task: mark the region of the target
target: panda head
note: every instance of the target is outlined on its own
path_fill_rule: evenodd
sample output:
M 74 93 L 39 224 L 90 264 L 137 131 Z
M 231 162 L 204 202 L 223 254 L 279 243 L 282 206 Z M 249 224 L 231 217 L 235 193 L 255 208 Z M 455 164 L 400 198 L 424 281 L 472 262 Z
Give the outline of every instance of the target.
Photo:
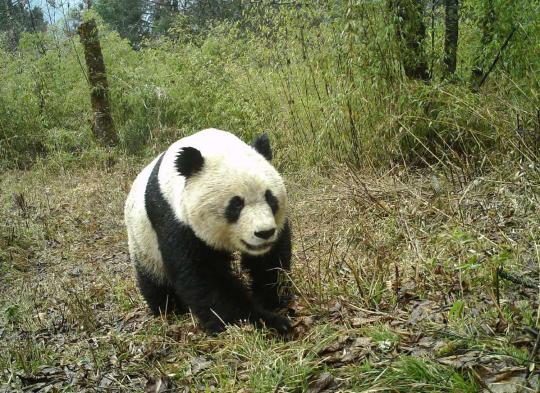
M 239 251 L 253 255 L 262 255 L 272 248 L 285 224 L 287 207 L 287 195 L 282 178 L 270 163 L 272 155 L 267 135 L 263 134 L 254 141 L 253 148 L 243 144 L 238 150 L 228 149 L 204 155 L 195 147 L 183 147 L 178 153 L 175 164 L 179 174 L 185 178 L 185 185 L 181 202 L 182 215 L 187 223 L 199 238 L 214 248 L 229 251 Z

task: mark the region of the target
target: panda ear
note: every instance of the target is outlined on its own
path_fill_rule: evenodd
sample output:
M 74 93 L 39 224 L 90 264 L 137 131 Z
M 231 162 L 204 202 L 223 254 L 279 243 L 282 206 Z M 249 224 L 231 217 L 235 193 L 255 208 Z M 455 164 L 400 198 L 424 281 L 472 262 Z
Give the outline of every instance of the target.
M 175 163 L 177 171 L 183 176 L 187 178 L 191 176 L 201 170 L 204 164 L 204 160 L 199 150 L 192 147 L 183 147 L 179 152 L 176 158 Z
M 272 159 L 272 151 L 270 146 L 270 142 L 267 133 L 264 133 L 256 137 L 252 144 L 256 151 L 266 158 L 269 161 L 273 160 Z

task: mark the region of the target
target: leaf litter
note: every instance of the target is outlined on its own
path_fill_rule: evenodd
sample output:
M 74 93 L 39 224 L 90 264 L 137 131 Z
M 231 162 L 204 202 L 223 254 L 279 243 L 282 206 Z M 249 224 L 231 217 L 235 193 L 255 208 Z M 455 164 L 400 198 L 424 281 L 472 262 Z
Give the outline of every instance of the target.
M 523 327 L 534 327 L 537 305 L 537 291 L 503 279 L 494 287 L 491 272 L 504 263 L 505 270 L 538 274 L 527 228 L 534 228 L 539 219 L 511 200 L 527 197 L 516 191 L 499 193 L 496 207 L 480 193 L 449 194 L 446 206 L 431 198 L 429 186 L 399 181 L 364 179 L 365 187 L 353 176 L 343 185 L 336 178 L 318 179 L 319 190 L 292 192 L 292 221 L 296 229 L 295 277 L 308 277 L 295 283 L 297 292 L 296 314 L 292 320 L 296 336 L 289 342 L 257 341 L 260 334 L 245 326 L 236 333 L 213 338 L 203 335 L 189 316 L 152 319 L 139 295 L 131 275 L 121 214 L 125 191 L 114 182 L 131 169 L 119 167 L 112 177 L 93 173 L 67 175 L 60 184 L 49 180 L 48 205 L 27 190 L 40 188 L 40 180 L 31 176 L 8 181 L 24 195 L 24 210 L 10 202 L 3 204 L 6 223 L 1 229 L 3 245 L 15 230 L 18 243 L 8 243 L 13 256 L 9 261 L 2 302 L 3 321 L 0 330 L 6 346 L 1 351 L 4 367 L 0 391 L 15 388 L 25 391 L 52 391 L 69 388 L 78 391 L 108 390 L 157 392 L 220 389 L 219 372 L 232 378 L 224 391 L 252 391 L 258 374 L 273 373 L 280 356 L 293 356 L 306 364 L 303 376 L 292 374 L 274 385 L 277 391 L 287 391 L 285 386 L 303 386 L 309 392 L 356 391 L 355 372 L 369 382 L 371 373 L 358 368 L 381 370 L 371 383 L 382 390 L 389 367 L 405 355 L 434 362 L 467 377 L 483 392 L 529 392 L 538 389 L 537 357 L 531 358 L 536 336 L 522 334 Z M 255 352 L 241 353 L 248 340 L 263 351 L 257 367 Z M 498 225 L 492 226 L 491 211 L 505 210 L 508 203 L 515 207 L 510 213 L 496 214 Z M 321 208 L 321 197 L 340 201 Z M 514 245 L 514 257 L 505 255 L 509 243 Z M 26 224 L 31 229 L 27 234 L 19 231 Z M 40 241 L 47 225 L 47 242 Z M 517 219 L 524 229 L 514 226 Z

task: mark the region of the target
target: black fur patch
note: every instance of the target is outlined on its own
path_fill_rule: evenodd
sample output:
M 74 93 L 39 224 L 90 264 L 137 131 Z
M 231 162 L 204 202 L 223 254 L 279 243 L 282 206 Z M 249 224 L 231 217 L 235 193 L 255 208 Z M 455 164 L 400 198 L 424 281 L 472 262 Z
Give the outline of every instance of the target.
M 178 172 L 183 176 L 187 178 L 191 176 L 201 170 L 204 164 L 204 159 L 201 154 L 200 151 L 192 147 L 185 147 L 181 149 L 176 158 L 175 164 Z
M 273 214 L 275 215 L 278 210 L 279 206 L 279 203 L 277 199 L 270 190 L 266 190 L 265 195 L 266 202 L 267 202 L 271 209 Z
M 266 158 L 269 161 L 271 161 L 273 156 L 268 136 L 265 132 L 256 138 L 252 144 L 256 151 Z
M 232 197 L 225 211 L 225 216 L 228 222 L 230 223 L 234 223 L 239 219 L 240 215 L 241 212 L 244 206 L 244 201 L 241 197 L 237 196 L 233 196 L 235 197 Z
M 181 314 L 187 312 L 188 310 L 181 302 L 174 292 L 174 288 L 168 283 L 157 282 L 153 275 L 147 273 L 145 268 L 136 260 L 135 263 L 137 274 L 137 283 L 152 312 L 155 316 L 171 314 Z

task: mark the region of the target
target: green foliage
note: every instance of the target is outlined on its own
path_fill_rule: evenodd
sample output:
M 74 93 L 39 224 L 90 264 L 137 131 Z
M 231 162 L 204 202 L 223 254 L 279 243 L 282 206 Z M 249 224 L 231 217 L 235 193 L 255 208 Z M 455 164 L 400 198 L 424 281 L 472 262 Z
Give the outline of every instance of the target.
M 95 3 L 94 8 L 104 20 L 108 24 L 119 33 L 121 37 L 126 38 L 133 44 L 137 46 L 143 38 L 148 33 L 148 23 L 145 17 L 145 13 L 147 6 L 147 2 L 143 0 L 100 0 Z
M 295 165 L 334 165 L 335 160 L 358 165 L 369 163 L 380 165 L 403 161 L 421 165 L 454 161 L 461 163 L 509 156 L 537 159 L 536 113 L 539 101 L 540 26 L 534 17 L 535 4 L 523 1 L 509 3 L 494 0 L 493 38 L 483 50 L 483 60 L 477 56 L 482 37 L 479 26 L 486 9 L 471 0 L 462 4 L 458 66 L 453 83 L 442 82 L 442 21 L 439 8 L 434 10 L 434 30 L 430 29 L 429 12 L 425 12 L 426 24 L 436 45 L 428 52 L 432 78 L 431 84 L 408 80 L 402 72 L 400 47 L 393 24 L 395 17 L 386 4 L 378 2 L 317 2 L 299 7 L 284 5 L 253 4 L 242 8 L 233 1 L 226 2 L 228 12 L 220 17 L 204 11 L 204 4 L 196 2 L 175 17 L 167 12 L 166 35 L 139 42 L 143 34 L 134 24 L 143 6 L 137 2 L 128 15 L 117 11 L 126 7 L 125 2 L 97 2 L 96 9 L 109 24 L 99 26 L 109 81 L 113 115 L 121 141 L 122 149 L 130 153 L 152 152 L 183 135 L 209 126 L 228 129 L 247 139 L 262 131 L 270 132 L 279 156 L 294 157 Z M 23 34 L 18 53 L 10 52 L 5 43 L 0 50 L 0 70 L 5 77 L 0 86 L 0 165 L 27 167 L 38 158 L 61 150 L 79 157 L 81 149 L 94 149 L 90 128 L 91 116 L 84 58 L 77 37 L 51 29 L 46 34 Z M 519 26 L 515 36 L 479 93 L 471 93 L 469 81 L 472 70 L 481 60 L 489 66 L 513 26 Z M 516 117 L 523 132 L 516 133 Z
M 458 300 L 454 302 L 449 311 L 449 319 L 461 319 L 463 316 L 464 311 L 465 307 L 465 302 L 462 300 Z
M 17 321 L 19 317 L 19 306 L 15 304 L 13 305 L 7 306 L 4 312 L 6 318 L 8 322 L 12 323 Z
M 91 144 L 88 123 L 89 115 L 87 110 L 80 109 L 89 107 L 89 94 L 84 94 L 87 87 L 77 59 L 68 41 L 53 49 L 55 43 L 51 35 L 39 36 L 25 34 L 21 39 L 18 53 L 10 53 L 4 49 L 0 55 L 0 67 L 5 78 L 0 87 L 0 158 L 11 166 L 28 167 L 37 157 L 45 155 L 58 148 L 69 150 L 77 146 L 86 147 L 85 139 Z M 38 53 L 38 45 L 43 45 L 50 49 L 42 55 Z M 57 145 L 67 137 L 71 142 L 64 146 Z M 63 130 L 64 137 L 58 137 L 58 130 Z
M 14 50 L 17 46 L 21 33 L 26 32 L 32 32 L 36 33 L 45 31 L 47 27 L 44 17 L 42 9 L 36 6 L 31 7 L 31 5 L 21 1 L 17 2 L 12 0 L 0 0 L 0 32 L 6 32 L 9 38 L 8 41 L 10 49 Z
M 540 24 L 538 16 L 540 9 L 540 1 L 515 0 L 510 2 L 502 0 L 492 0 L 488 2 L 480 2 L 469 0 L 462 5 L 466 29 L 462 30 L 461 38 L 469 45 L 462 45 L 460 49 L 463 56 L 468 60 L 469 56 L 473 57 L 484 53 L 485 64 L 482 65 L 487 68 L 493 60 L 512 30 L 516 27 L 516 35 L 511 40 L 500 61 L 499 67 L 511 76 L 520 79 L 527 76 L 532 76 L 532 82 L 538 87 L 538 77 L 533 76 L 535 72 L 538 76 L 539 66 L 535 63 L 538 59 L 538 36 L 540 32 Z M 485 42 L 480 42 L 479 38 L 486 22 L 491 33 L 490 40 Z
M 177 0 L 156 3 L 153 11 L 153 18 L 152 33 L 155 35 L 161 35 L 170 31 L 170 28 L 176 25 L 179 17 L 183 19 L 185 29 L 185 33 L 189 32 L 189 35 L 199 37 L 203 39 L 207 37 L 211 31 L 211 27 L 215 24 L 226 21 L 233 22 L 241 20 L 244 8 L 243 0 L 213 0 L 185 1 L 180 4 Z

